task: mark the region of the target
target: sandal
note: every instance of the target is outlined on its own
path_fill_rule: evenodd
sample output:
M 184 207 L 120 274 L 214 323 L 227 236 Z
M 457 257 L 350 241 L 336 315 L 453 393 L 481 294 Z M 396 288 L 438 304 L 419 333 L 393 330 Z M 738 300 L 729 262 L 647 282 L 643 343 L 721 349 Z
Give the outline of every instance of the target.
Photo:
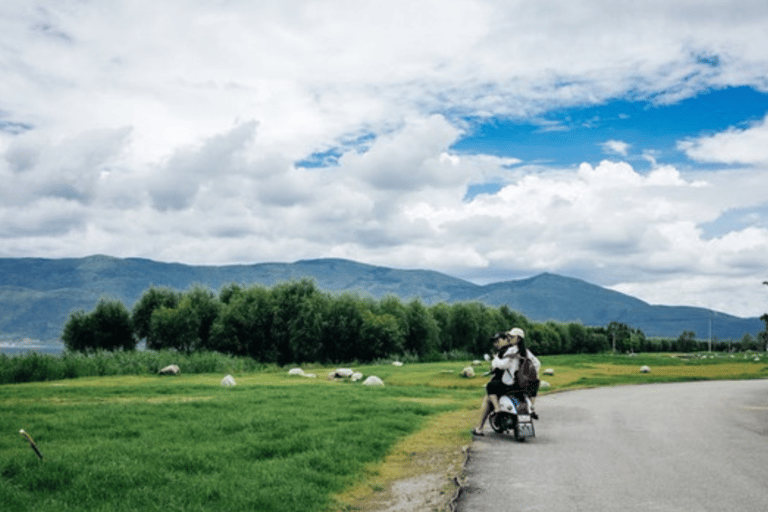
M 484 435 L 483 431 L 476 429 L 478 428 L 473 428 L 472 430 L 472 434 L 476 436 L 484 436 Z

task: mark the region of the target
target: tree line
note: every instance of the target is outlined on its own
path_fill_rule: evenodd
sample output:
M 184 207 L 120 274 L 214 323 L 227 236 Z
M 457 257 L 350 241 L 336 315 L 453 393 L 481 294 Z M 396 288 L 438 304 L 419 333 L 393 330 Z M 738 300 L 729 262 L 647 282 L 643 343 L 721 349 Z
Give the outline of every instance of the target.
M 308 362 L 330 363 L 355 361 L 366 362 L 395 357 L 409 357 L 421 361 L 477 356 L 490 350 L 489 338 L 495 333 L 519 326 L 525 330 L 528 347 L 537 354 L 597 353 L 615 349 L 619 352 L 690 351 L 700 348 L 694 334 L 687 331 L 677 339 L 649 339 L 639 330 L 615 321 L 604 327 L 588 327 L 579 323 L 533 322 L 506 306 L 492 307 L 477 302 L 425 305 L 416 299 L 405 302 L 394 296 L 377 299 L 349 293 L 336 294 L 320 291 L 313 280 L 303 279 L 268 288 L 260 285 L 245 287 L 235 284 L 226 285 L 217 294 L 203 286 L 195 286 L 184 292 L 162 287 L 149 287 L 130 311 L 121 301 L 101 299 L 92 312 L 78 311 L 71 314 L 62 332 L 62 339 L 68 351 L 133 350 L 142 340 L 150 350 L 173 349 L 181 352 L 214 351 L 237 356 L 248 356 L 260 362 L 281 364 Z

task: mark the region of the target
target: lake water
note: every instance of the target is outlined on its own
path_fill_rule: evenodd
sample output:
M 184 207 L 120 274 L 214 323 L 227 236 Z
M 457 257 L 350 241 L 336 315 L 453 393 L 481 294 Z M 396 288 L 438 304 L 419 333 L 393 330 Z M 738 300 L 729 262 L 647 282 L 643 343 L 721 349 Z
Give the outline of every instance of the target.
M 59 355 L 64 351 L 64 347 L 59 345 L 42 345 L 38 346 L 30 345 L 19 345 L 3 343 L 0 343 L 0 353 L 10 356 L 20 355 L 31 352 L 37 352 L 43 354 Z

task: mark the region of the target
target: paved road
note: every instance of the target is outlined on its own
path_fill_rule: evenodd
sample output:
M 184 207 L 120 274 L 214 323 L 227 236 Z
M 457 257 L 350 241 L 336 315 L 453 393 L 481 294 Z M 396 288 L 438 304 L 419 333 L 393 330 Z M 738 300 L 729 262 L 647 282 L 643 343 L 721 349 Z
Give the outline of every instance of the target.
M 768 512 L 768 380 L 641 385 L 569 392 L 540 397 L 536 405 L 542 419 L 536 423 L 536 438 L 520 444 L 487 428 L 485 437 L 476 438 L 468 466 L 467 487 L 457 506 L 460 512 L 561 511 L 640 511 L 645 512 L 670 511 L 681 512 L 714 511 Z

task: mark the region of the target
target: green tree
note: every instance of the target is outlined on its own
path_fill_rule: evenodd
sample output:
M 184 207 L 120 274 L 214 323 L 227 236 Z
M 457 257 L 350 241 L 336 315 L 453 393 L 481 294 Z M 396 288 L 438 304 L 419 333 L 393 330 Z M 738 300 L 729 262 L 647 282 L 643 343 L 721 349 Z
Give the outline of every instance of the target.
M 696 336 L 694 332 L 689 330 L 684 330 L 677 339 L 676 344 L 676 350 L 683 352 L 691 352 L 696 350 L 697 346 Z
M 121 301 L 101 299 L 93 311 L 87 314 L 82 311 L 77 311 L 71 315 L 63 330 L 62 338 L 68 350 L 74 351 L 117 350 L 135 350 L 136 344 L 130 313 Z
M 406 318 L 407 328 L 404 338 L 404 347 L 405 351 L 416 354 L 420 357 L 430 357 L 438 351 L 439 327 L 436 321 L 425 306 L 419 300 L 412 300 L 406 308 Z
M 453 350 L 454 337 L 450 331 L 452 312 L 451 308 L 446 302 L 441 302 L 431 306 L 429 310 L 438 327 L 438 347 L 439 351 L 446 353 Z
M 589 346 L 587 329 L 583 324 L 572 322 L 567 325 L 568 336 L 573 353 L 585 353 L 589 352 L 590 346 Z
M 65 325 L 61 336 L 67 350 L 75 352 L 87 352 L 96 349 L 93 337 L 93 330 L 90 324 L 90 319 L 88 314 L 84 310 L 79 310 L 72 313 Z
M 238 355 L 248 355 L 259 361 L 268 362 L 277 362 L 278 354 L 271 337 L 271 328 L 273 311 L 272 304 L 272 297 L 270 291 L 260 286 L 254 286 L 229 297 L 223 305 L 219 315 L 211 328 L 211 348 L 218 351 Z
M 467 303 L 457 303 L 452 305 L 449 331 L 453 339 L 451 345 L 453 349 L 463 350 L 477 354 L 481 353 L 486 349 L 485 345 L 481 348 L 476 347 L 476 343 L 480 330 L 480 326 L 478 323 L 478 317 L 475 313 L 476 308 L 473 308 L 471 304 Z
M 192 350 L 205 349 L 210 349 L 210 335 L 212 326 L 219 315 L 221 305 L 216 296 L 213 292 L 201 286 L 195 286 L 184 294 L 178 307 L 188 308 L 190 310 L 189 314 L 195 318 L 196 322 L 196 331 L 193 336 L 192 345 Z
M 153 312 L 160 307 L 174 308 L 179 303 L 182 293 L 171 289 L 152 286 L 143 293 L 141 298 L 134 304 L 131 317 L 136 337 L 140 340 L 146 340 L 147 345 L 150 349 L 157 344 L 151 329 L 151 321 Z
M 768 314 L 764 314 L 759 318 L 765 323 L 765 329 L 758 333 L 758 339 L 760 346 L 759 350 L 764 350 L 768 351 Z
M 297 282 L 284 283 L 276 286 L 272 289 L 272 313 L 271 336 L 277 350 L 279 364 L 285 364 L 290 362 L 313 361 L 322 353 L 321 346 L 323 299 L 314 282 L 309 279 L 303 279 Z
M 359 357 L 358 352 L 363 323 L 363 311 L 372 311 L 375 306 L 371 298 L 363 299 L 346 292 L 330 301 L 325 319 L 323 323 L 323 331 L 322 335 L 324 354 L 324 360 L 335 362 L 348 362 Z
M 358 357 L 363 361 L 371 361 L 378 358 L 382 358 L 394 354 L 398 354 L 402 353 L 403 347 L 403 334 L 396 318 L 390 314 L 377 314 L 372 311 L 366 310 L 363 313 L 363 322 L 361 327 Z

